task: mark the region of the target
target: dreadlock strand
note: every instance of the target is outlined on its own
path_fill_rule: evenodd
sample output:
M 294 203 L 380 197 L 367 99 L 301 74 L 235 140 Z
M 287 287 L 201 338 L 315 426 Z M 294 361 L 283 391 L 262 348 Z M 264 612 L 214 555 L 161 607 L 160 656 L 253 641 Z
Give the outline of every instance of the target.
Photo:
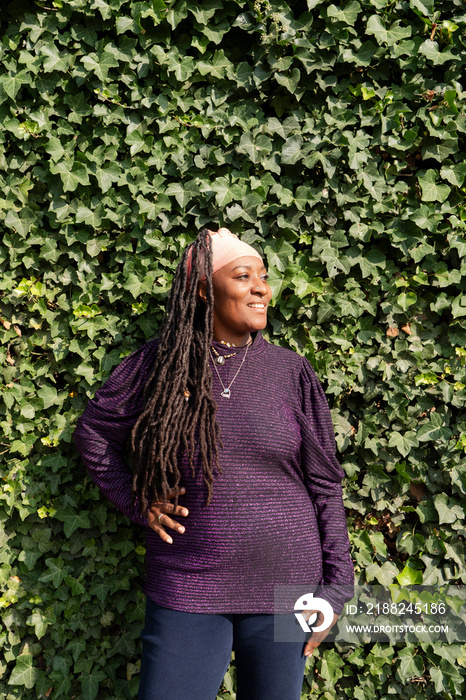
M 210 345 L 213 333 L 213 304 L 212 257 L 210 235 L 207 229 L 203 229 L 190 247 L 185 250 L 175 273 L 167 304 L 154 366 L 146 384 L 143 394 L 144 408 L 131 433 L 131 444 L 134 456 L 133 491 L 138 499 L 142 514 L 148 509 L 148 497 L 158 496 L 160 487 L 166 503 L 171 488 L 175 492 L 175 506 L 178 502 L 180 475 L 178 463 L 178 452 L 180 448 L 186 453 L 193 470 L 195 449 L 198 443 L 203 477 L 207 487 L 207 503 L 211 501 L 213 489 L 213 473 L 218 464 L 218 448 L 221 444 L 219 427 L 216 420 L 216 405 L 212 396 L 212 379 L 209 364 Z M 206 276 L 206 303 L 200 305 L 197 292 L 200 275 L 200 259 L 203 258 Z M 189 385 L 191 395 L 187 403 L 184 399 L 184 392 Z M 191 270 L 188 276 L 187 256 L 191 254 Z

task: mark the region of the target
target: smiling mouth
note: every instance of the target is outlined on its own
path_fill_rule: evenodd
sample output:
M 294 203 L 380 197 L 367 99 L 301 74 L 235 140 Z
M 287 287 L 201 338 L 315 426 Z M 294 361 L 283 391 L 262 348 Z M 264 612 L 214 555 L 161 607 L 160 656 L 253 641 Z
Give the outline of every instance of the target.
M 253 308 L 259 310 L 265 310 L 266 308 L 266 304 L 264 303 L 254 303 L 246 305 L 250 308 Z

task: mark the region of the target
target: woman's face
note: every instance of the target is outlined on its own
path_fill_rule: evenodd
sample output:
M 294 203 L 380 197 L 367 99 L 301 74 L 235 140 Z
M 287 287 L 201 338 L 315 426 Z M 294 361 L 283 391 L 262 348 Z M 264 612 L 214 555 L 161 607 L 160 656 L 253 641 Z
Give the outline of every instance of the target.
M 265 328 L 267 321 L 267 308 L 273 293 L 267 282 L 267 274 L 263 262 L 255 256 L 243 256 L 222 267 L 213 274 L 214 308 L 214 334 L 215 338 L 230 342 L 241 343 L 249 333 Z M 203 290 L 201 287 L 200 294 L 204 298 Z

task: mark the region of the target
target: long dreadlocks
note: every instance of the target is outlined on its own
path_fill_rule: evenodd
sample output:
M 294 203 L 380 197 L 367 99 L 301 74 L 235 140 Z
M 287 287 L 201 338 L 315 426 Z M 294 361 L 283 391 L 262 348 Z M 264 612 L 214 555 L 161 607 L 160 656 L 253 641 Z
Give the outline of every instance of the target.
M 177 458 L 180 446 L 186 451 L 193 474 L 195 470 L 193 461 L 196 444 L 199 445 L 203 477 L 208 490 L 207 505 L 212 500 L 214 467 L 220 471 L 218 460 L 219 428 L 216 418 L 216 405 L 212 395 L 212 378 L 208 363 L 210 346 L 213 334 L 213 302 L 211 238 L 207 229 L 202 229 L 193 244 L 187 247 L 176 270 L 168 299 L 159 342 L 155 365 L 145 387 L 143 395 L 144 408 L 132 430 L 131 443 L 134 458 L 133 491 L 139 502 L 141 513 L 146 512 L 149 504 L 148 497 L 159 499 L 157 485 L 161 483 L 163 499 L 167 503 L 170 488 L 175 490 L 175 506 L 178 502 L 180 475 Z M 206 278 L 206 303 L 198 302 L 198 283 L 201 275 L 200 264 L 203 259 Z M 188 273 L 187 263 L 191 254 L 191 269 Z M 185 392 L 189 392 L 188 401 Z

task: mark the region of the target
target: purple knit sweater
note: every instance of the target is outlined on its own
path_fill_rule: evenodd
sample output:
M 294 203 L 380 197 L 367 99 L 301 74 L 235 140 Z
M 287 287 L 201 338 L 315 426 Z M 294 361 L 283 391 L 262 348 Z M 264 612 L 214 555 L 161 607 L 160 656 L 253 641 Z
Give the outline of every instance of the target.
M 345 474 L 336 460 L 333 428 L 326 398 L 309 362 L 294 352 L 268 343 L 258 331 L 243 364 L 231 387 L 231 398 L 221 398 L 222 386 L 211 361 L 214 397 L 218 407 L 217 416 L 223 443 L 219 458 L 222 474 L 215 476 L 212 504 L 206 506 L 206 488 L 199 468 L 193 477 L 186 457 L 180 457 L 181 484 L 187 490 L 178 503 L 189 508 L 189 516 L 177 518 L 186 528 L 184 535 L 168 529 L 174 544 L 167 544 L 148 526 L 132 496 L 130 470 L 122 455 L 127 439 L 142 408 L 142 391 L 154 361 L 158 340 L 147 342 L 122 361 L 87 406 L 77 425 L 73 437 L 93 480 L 112 503 L 133 521 L 146 527 L 146 595 L 161 606 L 187 612 L 208 613 L 274 613 L 274 585 L 305 585 L 312 591 L 320 584 L 351 587 L 354 577 L 340 483 Z M 242 361 L 245 350 L 240 348 L 236 355 L 217 368 L 224 386 L 229 386 Z M 329 595 L 329 599 L 338 614 L 349 596 Z M 218 354 L 230 354 L 232 350 L 214 342 Z

